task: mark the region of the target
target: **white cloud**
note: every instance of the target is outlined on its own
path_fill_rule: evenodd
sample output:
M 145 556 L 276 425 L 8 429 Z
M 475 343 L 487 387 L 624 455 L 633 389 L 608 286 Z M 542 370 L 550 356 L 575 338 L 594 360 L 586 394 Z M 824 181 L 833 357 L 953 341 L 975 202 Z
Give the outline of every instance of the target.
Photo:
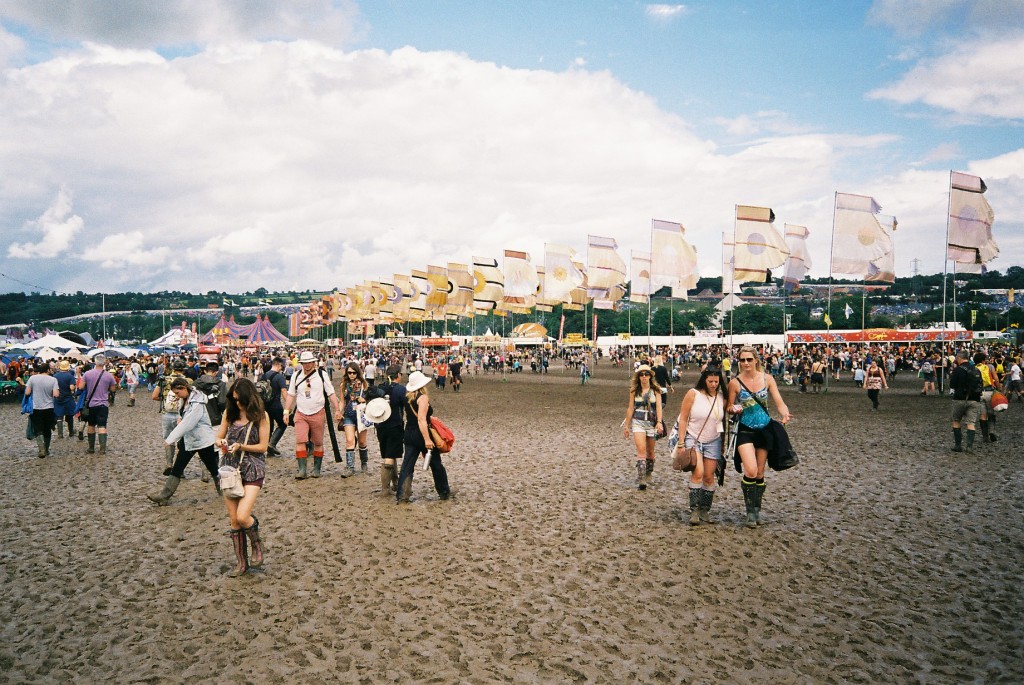
M 20 170 L 13 182 L 0 185 L 0 225 L 22 225 L 50 200 L 53 186 L 75 188 L 76 209 L 90 221 L 74 238 L 87 246 L 80 257 L 30 262 L 42 281 L 56 290 L 107 288 L 111 274 L 94 266 L 116 268 L 123 289 L 233 290 L 344 287 L 413 269 L 521 248 L 540 260 L 546 242 L 565 243 L 584 252 L 587 233 L 618 238 L 623 254 L 646 245 L 651 217 L 680 220 L 696 245 L 704 274 L 720 274 L 721 232 L 731 230 L 736 203 L 773 205 L 781 220 L 810 226 L 817 265 L 826 265 L 833 191 L 866 192 L 849 185 L 858 158 L 875 155 L 895 138 L 800 132 L 783 113 L 767 111 L 750 115 L 761 138 L 725 150 L 694 134 L 690 126 L 604 72 L 509 69 L 449 52 L 424 53 L 412 48 L 347 52 L 308 41 L 219 45 L 192 56 L 168 59 L 153 52 L 89 44 L 38 64 L 4 71 L 0 79 L 0 168 Z M 24 239 L 0 231 L 0 254 L 24 249 Z M 883 186 L 878 198 L 884 205 L 895 193 Z M 943 220 L 944 198 L 934 211 Z
M 976 31 L 998 31 L 1014 30 L 1024 27 L 1024 0 L 875 0 L 867 15 L 868 23 L 887 26 L 902 35 L 917 36 L 934 29 L 944 29 L 960 35 Z
M 66 0 L 59 2 L 32 0 L 7 0 L 0 14 L 6 20 L 22 23 L 57 40 L 92 41 L 122 47 L 174 46 L 215 43 L 254 39 L 310 39 L 336 45 L 347 40 L 358 30 L 358 12 L 352 0 L 290 0 L 286 2 L 253 2 L 249 0 L 161 0 L 157 2 L 138 2 L 134 0 Z
M 103 268 L 119 268 L 129 266 L 147 266 L 176 271 L 183 266 L 182 262 L 173 260 L 173 253 L 171 248 L 165 246 L 146 249 L 144 234 L 138 230 L 126 233 L 119 233 L 106 236 L 96 246 L 87 248 L 82 252 L 82 259 L 89 262 L 98 262 Z
M 645 6 L 645 13 L 649 16 L 658 20 L 667 21 L 683 15 L 689 11 L 686 5 L 680 4 L 671 5 L 669 4 L 649 4 Z
M 80 216 L 72 214 L 73 196 L 66 188 L 61 188 L 54 202 L 38 219 L 26 223 L 26 231 L 39 237 L 37 241 L 14 244 L 8 246 L 7 256 L 20 259 L 43 258 L 53 258 L 66 251 L 74 238 L 83 229 L 84 221 Z
M 993 42 L 976 42 L 961 45 L 952 52 L 936 59 L 923 61 L 916 66 L 899 82 L 870 92 L 868 98 L 891 100 L 903 104 L 920 102 L 970 118 L 977 117 L 1024 118 L 1024 81 L 1020 76 L 1020 55 L 1024 53 L 1024 33 L 1013 37 Z
M 728 135 L 736 137 L 746 137 L 765 134 L 780 135 L 800 134 L 808 132 L 809 127 L 795 122 L 791 119 L 788 113 L 780 111 L 760 111 L 753 114 L 745 114 L 732 118 L 719 117 L 712 119 L 714 123 L 722 127 Z

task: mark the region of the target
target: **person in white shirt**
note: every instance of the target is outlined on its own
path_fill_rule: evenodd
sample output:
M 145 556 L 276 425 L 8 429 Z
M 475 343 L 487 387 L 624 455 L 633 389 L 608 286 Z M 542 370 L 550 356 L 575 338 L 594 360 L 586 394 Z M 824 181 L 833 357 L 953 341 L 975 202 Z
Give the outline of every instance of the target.
M 340 414 L 339 404 L 333 385 L 318 367 L 316 358 L 310 351 L 303 351 L 298 360 L 301 369 L 292 375 L 287 392 L 284 413 L 286 417 L 294 412 L 294 421 L 297 465 L 298 469 L 295 478 L 299 480 L 307 478 L 307 441 L 313 442 L 313 478 L 319 477 L 324 453 L 324 433 L 328 420 L 334 422 Z M 330 402 L 332 411 L 331 416 L 327 417 L 325 396 Z
M 363 369 L 363 377 L 371 387 L 375 385 L 375 377 L 377 369 L 376 361 L 373 357 L 369 357 L 367 360 Z

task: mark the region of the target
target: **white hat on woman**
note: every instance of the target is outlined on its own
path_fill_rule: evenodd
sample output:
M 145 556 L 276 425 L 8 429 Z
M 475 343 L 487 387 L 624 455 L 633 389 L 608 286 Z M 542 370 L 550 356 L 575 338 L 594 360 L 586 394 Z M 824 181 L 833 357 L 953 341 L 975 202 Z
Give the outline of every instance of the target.
M 430 378 L 421 372 L 419 371 L 414 371 L 409 376 L 406 386 L 407 391 L 412 392 L 417 390 L 429 384 Z

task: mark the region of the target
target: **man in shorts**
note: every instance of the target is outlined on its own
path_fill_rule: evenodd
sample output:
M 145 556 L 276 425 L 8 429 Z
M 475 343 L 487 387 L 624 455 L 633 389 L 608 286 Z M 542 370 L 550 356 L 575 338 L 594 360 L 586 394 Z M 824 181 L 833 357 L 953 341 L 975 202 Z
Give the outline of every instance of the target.
M 86 453 L 91 454 L 96 452 L 97 433 L 99 436 L 99 453 L 103 456 L 106 452 L 108 435 L 107 426 L 109 411 L 109 398 L 116 393 L 118 386 L 117 378 L 105 370 L 106 360 L 104 354 L 98 354 L 93 357 L 94 368 L 86 372 L 79 381 L 78 388 L 85 396 L 85 401 L 88 406 L 87 429 L 88 448 Z
M 967 430 L 965 446 L 967 452 L 972 452 L 975 436 L 975 426 L 981 414 L 981 398 L 983 390 L 983 383 L 981 373 L 970 360 L 968 350 L 959 350 L 955 358 L 956 366 L 950 375 L 949 384 L 953 392 L 952 427 L 954 438 L 953 452 L 965 452 L 961 424 L 965 424 Z

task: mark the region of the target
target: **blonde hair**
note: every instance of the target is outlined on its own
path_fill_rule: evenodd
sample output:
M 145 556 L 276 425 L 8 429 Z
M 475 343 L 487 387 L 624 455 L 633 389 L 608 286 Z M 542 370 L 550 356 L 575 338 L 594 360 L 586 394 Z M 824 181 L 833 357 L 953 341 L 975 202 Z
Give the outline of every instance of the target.
M 749 352 L 755 358 L 755 369 L 759 372 L 763 371 L 763 367 L 760 355 L 756 352 L 755 348 L 749 345 L 743 345 L 737 354 L 737 361 L 742 356 L 744 352 Z

